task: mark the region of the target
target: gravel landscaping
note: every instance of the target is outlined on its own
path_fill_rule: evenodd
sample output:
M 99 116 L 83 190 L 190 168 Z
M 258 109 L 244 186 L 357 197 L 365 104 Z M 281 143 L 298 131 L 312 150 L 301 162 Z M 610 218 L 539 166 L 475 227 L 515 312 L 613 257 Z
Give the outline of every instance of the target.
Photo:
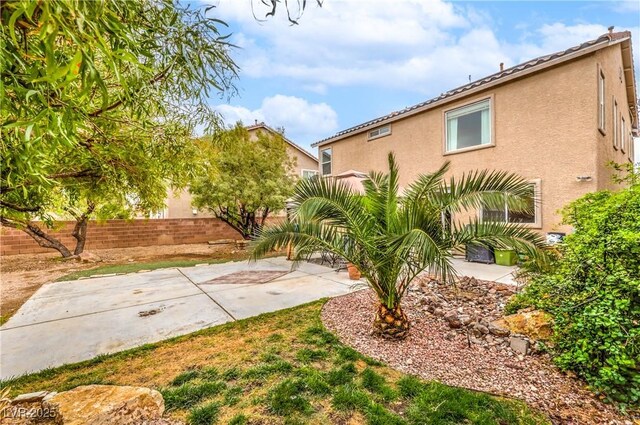
M 413 324 L 410 333 L 405 341 L 395 342 L 372 337 L 372 323 L 377 301 L 372 291 L 364 290 L 329 300 L 323 308 L 322 319 L 326 327 L 337 334 L 342 341 L 364 354 L 380 360 L 401 371 L 446 384 L 521 399 L 547 414 L 555 424 L 633 424 L 630 420 L 621 416 L 613 406 L 605 404 L 585 388 L 581 381 L 558 370 L 547 355 L 540 353 L 524 356 L 513 351 L 507 343 L 489 334 L 482 337 L 481 333 L 468 332 L 463 329 L 452 329 L 446 311 L 455 310 L 462 318 L 469 317 L 476 321 L 499 318 L 503 306 L 502 302 L 486 303 L 487 299 L 504 297 L 504 293 L 491 282 L 473 281 L 482 295 L 479 300 L 468 292 L 459 291 L 457 297 L 448 296 L 443 308 L 433 308 L 434 297 L 444 296 L 423 280 L 413 287 L 403 301 L 403 308 Z M 473 322 L 468 329 L 472 330 Z

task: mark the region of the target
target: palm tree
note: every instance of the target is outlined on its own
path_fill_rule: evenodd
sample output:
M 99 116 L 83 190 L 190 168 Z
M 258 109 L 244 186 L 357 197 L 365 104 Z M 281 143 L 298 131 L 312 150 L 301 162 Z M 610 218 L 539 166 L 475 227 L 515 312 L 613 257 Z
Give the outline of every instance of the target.
M 295 250 L 294 260 L 299 261 L 320 250 L 328 250 L 342 257 L 357 267 L 378 298 L 379 303 L 374 322 L 374 333 L 387 338 L 402 339 L 408 334 L 410 324 L 400 305 L 401 300 L 413 279 L 425 270 L 446 282 L 453 282 L 456 276 L 451 260 L 453 251 L 469 244 L 515 249 L 537 258 L 544 241 L 539 234 L 515 223 L 482 222 L 475 217 L 465 221 L 450 218 L 483 207 L 504 209 L 505 201 L 509 208 L 522 211 L 530 207 L 531 184 L 516 175 L 500 171 L 477 171 L 462 175 L 460 179 L 444 177 L 450 167 L 448 161 L 434 173 L 422 175 L 404 191 L 403 196 L 399 196 L 398 169 L 394 155 L 389 153 L 389 173 L 371 172 L 363 183 L 364 194 L 358 193 L 343 182 L 332 178 L 303 180 L 297 185 L 292 204 L 293 210 L 292 219 L 263 229 L 259 235 L 252 253 L 254 259 L 262 257 L 271 251 L 291 243 Z

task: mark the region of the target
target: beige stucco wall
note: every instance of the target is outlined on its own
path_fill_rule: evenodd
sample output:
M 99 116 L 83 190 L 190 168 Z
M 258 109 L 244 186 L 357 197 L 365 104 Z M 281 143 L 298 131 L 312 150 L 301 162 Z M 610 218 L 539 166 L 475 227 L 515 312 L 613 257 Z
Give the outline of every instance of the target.
M 560 224 L 559 210 L 571 200 L 601 187 L 608 178 L 604 164 L 612 158 L 612 150 L 603 146 L 611 144 L 597 131 L 597 63 L 605 60 L 607 73 L 617 69 L 621 61 L 619 46 L 613 46 L 597 55 L 593 54 L 531 75 L 437 107 L 392 123 L 391 135 L 367 141 L 367 131 L 333 143 L 319 146 L 319 158 L 322 150 L 331 147 L 333 151 L 332 174 L 338 174 L 350 169 L 365 171 L 387 169 L 387 155 L 389 151 L 395 152 L 400 170 L 400 186 L 406 186 L 422 173 L 435 171 L 445 160 L 452 161 L 450 174 L 457 175 L 476 169 L 499 169 L 515 172 L 528 179 L 539 179 L 541 192 L 541 226 L 537 226 L 542 232 L 571 230 Z M 444 155 L 444 111 L 486 98 L 492 99 L 492 147 Z M 616 85 L 619 106 L 627 104 L 626 95 Z M 576 176 L 592 176 L 591 182 L 577 182 Z M 613 74 L 608 80 L 613 84 Z
M 598 69 L 602 69 L 605 76 L 605 129 L 604 133 L 598 130 L 596 121 L 594 135 L 598 141 L 597 146 L 598 163 L 602 165 L 612 161 L 620 164 L 633 161 L 632 152 L 633 139 L 629 139 L 629 134 L 624 135 L 627 139 L 627 148 L 623 153 L 623 150 L 614 148 L 614 98 L 617 102 L 618 108 L 617 126 L 620 132 L 620 116 L 624 117 L 626 124 L 627 134 L 631 127 L 632 120 L 629 108 L 624 76 L 622 72 L 621 45 L 596 52 L 595 59 L 597 66 L 593 77 L 597 83 Z M 599 166 L 598 171 L 597 185 L 599 190 L 604 189 L 614 190 L 618 186 L 612 181 L 613 169 L 607 166 Z
M 177 193 L 173 193 L 170 189 L 167 194 L 166 207 L 162 218 L 180 218 L 203 217 L 213 217 L 213 214 L 205 210 L 198 210 L 197 214 L 193 215 L 192 196 L 187 190 Z M 286 149 L 289 157 L 294 159 L 295 165 L 292 171 L 293 176 L 302 177 L 302 169 L 318 170 L 318 163 L 316 159 L 311 158 L 287 143 Z M 257 129 L 249 131 L 252 138 L 257 138 L 256 133 L 261 130 Z M 270 214 L 273 216 L 283 215 L 283 212 L 277 212 Z

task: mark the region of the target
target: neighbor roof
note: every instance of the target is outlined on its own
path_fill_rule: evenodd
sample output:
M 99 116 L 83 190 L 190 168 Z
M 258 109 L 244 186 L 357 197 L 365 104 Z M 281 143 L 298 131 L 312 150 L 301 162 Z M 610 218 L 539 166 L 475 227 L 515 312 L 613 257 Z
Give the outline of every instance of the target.
M 628 83 L 627 90 L 631 92 L 629 99 L 629 105 L 634 115 L 634 122 L 637 129 L 636 93 L 636 88 L 630 41 L 632 34 L 628 31 L 610 32 L 595 39 L 570 48 L 566 50 L 539 57 L 446 92 L 429 100 L 363 123 L 339 132 L 332 136 L 311 144 L 315 147 L 334 142 L 351 135 L 365 131 L 388 122 L 392 122 L 429 109 L 456 98 L 503 83 L 515 78 L 545 69 L 550 66 L 581 56 L 614 44 L 625 42 L 629 46 L 624 46 L 628 51 L 630 60 L 625 60 L 625 72 Z
M 258 123 L 257 120 L 254 125 L 245 127 L 248 131 L 260 129 L 264 129 L 274 134 L 277 134 L 281 136 L 285 142 L 295 149 L 317 162 L 318 162 L 318 158 L 287 138 L 281 133 L 262 122 Z

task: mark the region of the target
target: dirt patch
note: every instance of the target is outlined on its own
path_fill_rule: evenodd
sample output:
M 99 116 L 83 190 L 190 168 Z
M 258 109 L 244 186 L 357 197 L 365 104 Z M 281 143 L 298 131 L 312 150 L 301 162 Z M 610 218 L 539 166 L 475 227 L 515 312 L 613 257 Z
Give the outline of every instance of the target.
M 511 350 L 477 344 L 469 344 L 467 337 L 460 333 L 453 332 L 444 319 L 425 310 L 423 299 L 426 295 L 420 290 L 411 291 L 403 300 L 403 308 L 413 324 L 410 334 L 403 342 L 392 342 L 372 336 L 372 323 L 377 302 L 372 291 L 366 290 L 328 300 L 322 312 L 322 319 L 326 327 L 338 334 L 341 340 L 364 354 L 385 362 L 398 370 L 449 385 L 522 399 L 533 407 L 546 412 L 556 424 L 626 424 L 625 419 L 610 405 L 602 403 L 587 389 L 582 381 L 564 374 L 554 366 L 548 356 L 542 354 L 533 356 L 517 356 Z
M 72 272 L 96 268 L 101 266 L 174 260 L 214 260 L 219 259 L 242 260 L 248 257 L 248 251 L 238 251 L 234 244 L 222 245 L 193 244 L 173 245 L 95 250 L 91 251 L 101 258 L 103 262 L 95 263 L 82 263 L 74 260 L 64 261 L 56 252 L 39 254 L 25 254 L 1 257 L 0 266 L 1 279 L 0 284 L 0 315 L 5 319 L 10 316 L 41 286 Z

